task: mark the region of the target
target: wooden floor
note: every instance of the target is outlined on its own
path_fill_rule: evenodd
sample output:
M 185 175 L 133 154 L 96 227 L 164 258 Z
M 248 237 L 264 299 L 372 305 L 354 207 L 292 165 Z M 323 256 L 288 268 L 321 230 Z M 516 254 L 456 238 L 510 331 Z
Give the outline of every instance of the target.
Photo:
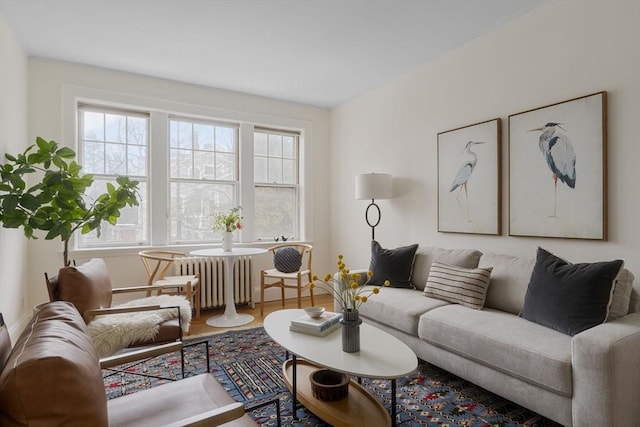
M 212 310 L 203 310 L 199 319 L 192 319 L 189 335 L 199 335 L 213 333 L 233 329 L 244 329 L 252 327 L 261 326 L 265 317 L 272 312 L 283 308 L 281 301 L 271 301 L 264 304 L 264 316 L 260 316 L 260 304 L 258 303 L 253 309 L 246 305 L 238 305 L 236 308 L 238 313 L 250 314 L 255 317 L 254 321 L 248 324 L 237 327 L 223 328 L 213 327 L 206 324 L 206 320 L 211 316 L 223 314 L 224 308 Z M 314 295 L 314 301 L 316 306 L 321 306 L 328 310 L 333 311 L 333 296 L 328 294 Z M 284 308 L 297 308 L 297 299 L 286 299 Z M 310 297 L 302 297 L 302 308 L 311 306 Z

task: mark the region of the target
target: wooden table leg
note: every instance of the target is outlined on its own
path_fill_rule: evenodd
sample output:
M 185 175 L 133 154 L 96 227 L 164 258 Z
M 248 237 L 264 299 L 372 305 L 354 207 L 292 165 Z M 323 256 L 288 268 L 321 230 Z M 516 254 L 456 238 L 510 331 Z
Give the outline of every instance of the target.
M 292 352 L 292 357 L 293 363 L 292 368 L 293 372 L 292 385 L 292 405 L 293 419 L 297 421 L 297 363 L 297 359 L 296 355 Z
M 397 411 L 396 406 L 396 380 L 392 378 L 391 383 L 391 425 L 394 426 L 396 425 L 396 415 Z

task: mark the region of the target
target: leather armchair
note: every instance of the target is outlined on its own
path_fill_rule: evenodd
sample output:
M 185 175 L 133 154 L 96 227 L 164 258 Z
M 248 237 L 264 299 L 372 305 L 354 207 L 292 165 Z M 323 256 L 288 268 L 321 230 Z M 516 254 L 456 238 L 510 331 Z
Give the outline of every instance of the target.
M 0 425 L 7 427 L 37 425 L 74 427 L 139 426 L 161 425 L 186 426 L 219 425 L 230 421 L 229 426 L 256 426 L 255 422 L 245 413 L 242 404 L 233 400 L 211 374 L 203 374 L 120 397 L 107 401 L 98 358 L 87 331 L 87 326 L 77 310 L 71 303 L 60 301 L 43 305 L 30 321 L 12 349 L 7 329 L 0 317 L 0 362 L 2 366 L 0 373 Z

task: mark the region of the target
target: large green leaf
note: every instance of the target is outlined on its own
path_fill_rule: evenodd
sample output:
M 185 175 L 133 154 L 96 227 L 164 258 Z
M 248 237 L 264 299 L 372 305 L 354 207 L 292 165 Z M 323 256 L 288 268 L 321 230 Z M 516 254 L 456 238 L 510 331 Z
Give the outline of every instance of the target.
M 36 144 L 40 150 L 44 150 L 48 151 L 49 147 L 49 143 L 44 139 L 40 137 L 37 137 L 36 140 Z M 30 148 L 34 146 L 29 147 Z
M 39 199 L 35 196 L 31 194 L 27 193 L 20 198 L 20 205 L 27 209 L 31 211 L 33 211 L 37 210 L 40 205 Z
M 28 156 L 27 160 L 29 164 L 36 164 L 44 162 L 44 161 L 50 157 L 48 155 L 38 152 L 37 153 L 33 153 Z
M 61 147 L 55 154 L 63 158 L 75 158 L 75 152 L 71 149 L 67 147 Z
M 21 190 L 25 188 L 26 186 L 25 181 L 18 175 L 12 175 L 9 177 L 9 181 L 13 188 L 17 190 Z
M 62 173 L 57 171 L 48 171 L 43 178 L 43 183 L 48 186 L 54 186 L 58 184 L 62 181 Z
M 19 203 L 20 199 L 18 196 L 14 195 L 8 195 L 8 196 L 4 198 L 2 204 L 2 208 L 5 212 L 10 213 L 16 209 Z

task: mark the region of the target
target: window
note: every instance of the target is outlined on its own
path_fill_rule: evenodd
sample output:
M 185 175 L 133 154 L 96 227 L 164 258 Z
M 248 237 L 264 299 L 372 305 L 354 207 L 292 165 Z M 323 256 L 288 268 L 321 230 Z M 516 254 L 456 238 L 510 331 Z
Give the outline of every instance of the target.
M 298 205 L 298 157 L 299 134 L 295 133 L 255 128 L 254 137 L 254 169 L 255 191 L 255 228 L 256 238 L 266 240 L 283 236 L 287 238 L 299 238 L 298 231 L 299 214 Z
M 171 118 L 169 122 L 170 212 L 170 243 L 178 243 L 219 240 L 222 236 L 212 230 L 212 215 L 215 210 L 227 210 L 238 205 L 238 128 L 230 125 L 196 121 L 180 118 Z
M 141 245 L 157 246 L 220 243 L 222 235 L 212 229 L 215 212 L 227 210 L 235 206 L 243 206 L 244 228 L 233 236 L 243 242 L 264 241 L 271 242 L 282 236 L 296 240 L 306 237 L 300 230 L 302 205 L 300 184 L 301 132 L 278 129 L 259 128 L 247 120 L 208 117 L 206 109 L 190 108 L 189 114 L 180 112 L 181 105 L 166 104 L 171 108 L 125 104 L 113 99 L 99 101 L 83 92 L 84 96 L 76 95 L 69 107 L 77 119 L 77 154 L 84 173 L 94 174 L 94 185 L 91 190 L 94 196 L 104 192 L 107 182 L 115 182 L 117 175 L 125 175 L 139 181 L 140 206 L 124 209 L 116 226 L 103 223 L 100 237 L 95 233 L 75 236 L 76 249 Z M 307 123 L 288 120 L 285 125 L 290 128 L 294 122 L 305 131 Z
M 94 182 L 89 191 L 89 199 L 95 198 L 106 191 L 107 182 L 115 183 L 117 175 L 125 175 L 139 181 L 140 205 L 123 209 L 118 223 L 114 226 L 103 221 L 99 238 L 96 231 L 79 237 L 78 246 L 83 247 L 114 245 L 121 246 L 148 242 L 147 222 L 148 150 L 149 115 L 105 109 L 98 109 L 87 106 L 81 106 L 78 111 L 79 134 L 80 140 L 78 156 L 83 167 L 84 174 L 94 174 Z

